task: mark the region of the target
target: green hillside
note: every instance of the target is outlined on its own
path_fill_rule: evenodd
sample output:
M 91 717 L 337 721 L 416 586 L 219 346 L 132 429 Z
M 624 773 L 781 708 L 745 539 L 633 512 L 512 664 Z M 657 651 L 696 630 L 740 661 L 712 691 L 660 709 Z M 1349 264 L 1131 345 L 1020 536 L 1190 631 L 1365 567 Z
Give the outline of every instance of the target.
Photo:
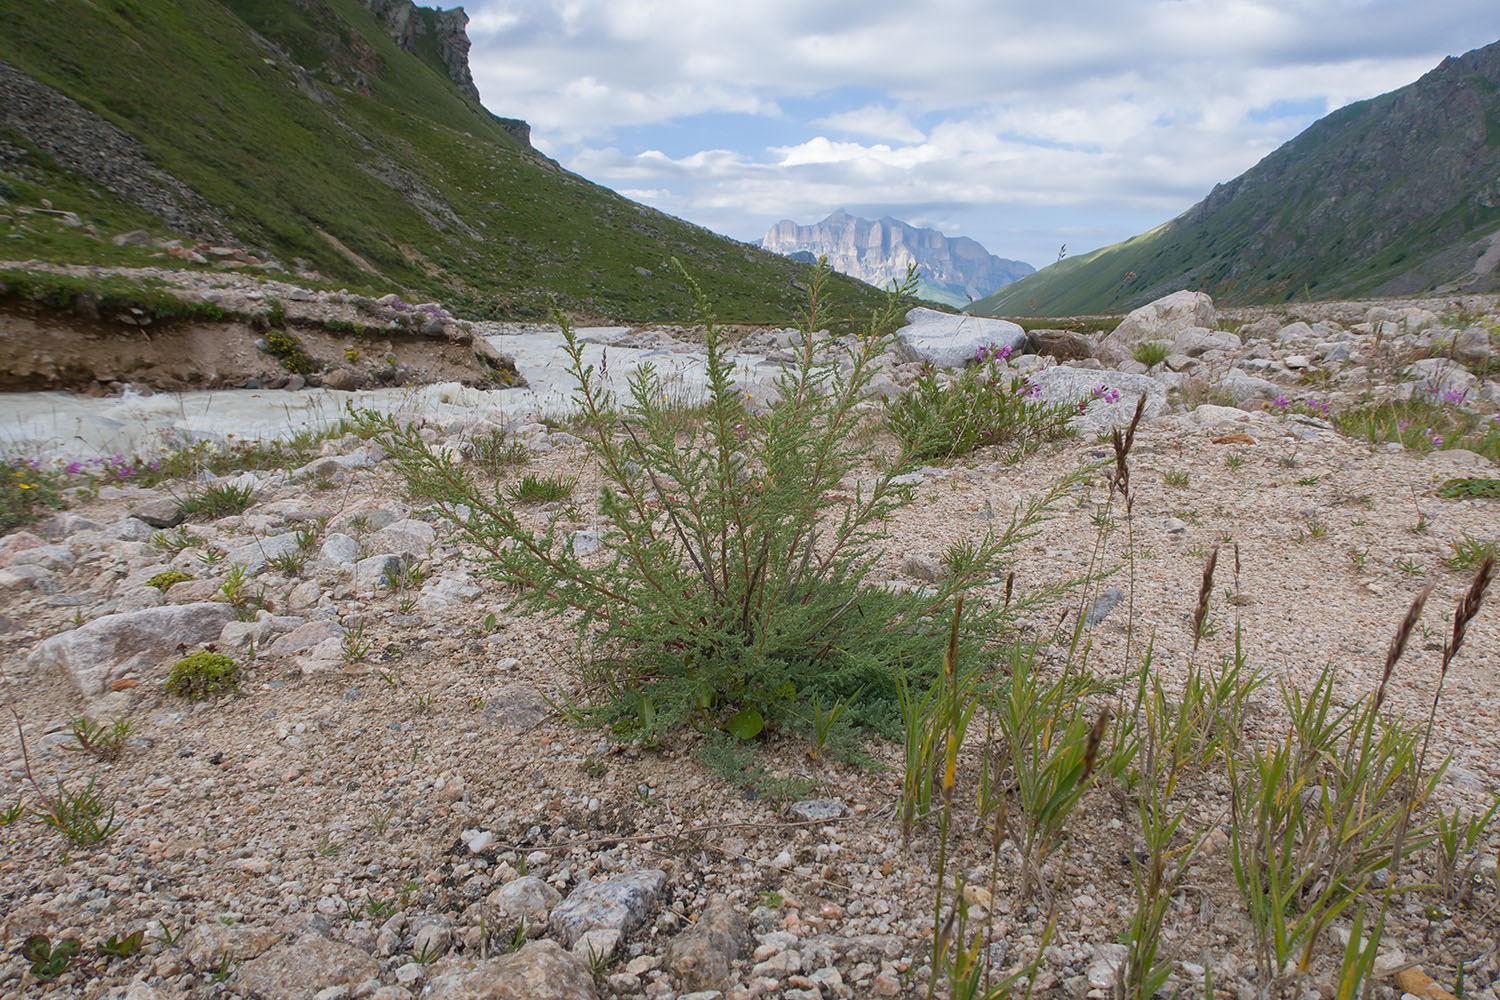
M 1500 232 L 1500 41 L 1443 63 L 1411 85 L 1330 114 L 1174 220 L 1125 242 L 1051 265 L 970 306 L 979 315 L 1066 315 L 1125 311 L 1181 288 L 1202 289 L 1224 304 L 1440 292 L 1500 290 L 1500 270 L 1476 265 L 1491 235 Z
M 0 9 L 0 197 L 17 205 L 37 205 L 43 197 L 80 218 L 84 228 L 47 225 L 40 215 L 13 218 L 0 258 L 93 263 L 148 263 L 142 248 L 116 248 L 107 237 L 131 228 L 229 243 L 273 258 L 287 269 L 313 269 L 332 282 L 444 300 L 470 316 L 538 316 L 554 303 L 575 312 L 632 321 L 690 319 L 687 296 L 663 264 L 674 255 L 704 284 L 724 320 L 788 322 L 802 304 L 808 268 L 646 208 L 565 171 L 524 143 L 524 124 L 496 117 L 463 96 L 434 50 L 402 51 L 357 0 L 8 0 Z M 68 95 L 99 125 L 99 135 L 58 136 L 52 110 L 38 111 L 37 83 Z M 834 312 L 867 312 L 880 293 L 837 275 L 831 284 Z M 138 142 L 138 162 L 107 140 L 108 122 Z

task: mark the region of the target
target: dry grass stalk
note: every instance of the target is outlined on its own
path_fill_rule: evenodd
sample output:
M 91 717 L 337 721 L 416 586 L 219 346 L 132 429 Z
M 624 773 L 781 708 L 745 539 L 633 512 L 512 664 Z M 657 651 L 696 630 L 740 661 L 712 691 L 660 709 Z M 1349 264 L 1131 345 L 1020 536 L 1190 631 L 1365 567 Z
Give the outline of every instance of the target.
M 1127 512 L 1134 501 L 1129 492 L 1129 477 L 1128 456 L 1133 444 L 1134 434 L 1139 421 L 1142 417 L 1146 400 L 1146 394 L 1142 393 L 1130 422 L 1123 436 L 1118 428 L 1113 429 L 1111 436 L 1116 458 L 1114 473 L 1110 479 L 1111 489 L 1116 490 L 1127 500 Z
M 1106 706 L 1100 712 L 1090 732 L 1086 746 L 1083 762 L 1084 768 L 1083 774 L 1080 780 L 1086 782 L 1095 769 L 1098 756 L 1098 751 L 1112 715 L 1111 710 Z
M 1197 604 L 1193 617 L 1194 633 L 1193 649 L 1195 654 L 1201 640 L 1203 624 L 1207 614 L 1220 547 L 1216 545 L 1210 554 L 1205 564 L 1200 585 Z M 1236 565 L 1238 568 L 1238 559 L 1236 551 Z
M 1443 672 L 1445 675 L 1449 663 L 1462 646 L 1468 624 L 1477 614 L 1488 587 L 1494 577 L 1495 557 L 1492 555 L 1487 557 L 1477 572 L 1467 592 L 1455 610 L 1453 630 L 1450 640 L 1445 644 L 1443 654 Z
M 1375 705 L 1377 711 L 1383 703 L 1387 684 L 1397 662 L 1402 655 L 1419 619 L 1426 601 L 1434 586 L 1430 584 L 1416 596 L 1401 623 L 1389 647 L 1380 683 L 1377 690 Z

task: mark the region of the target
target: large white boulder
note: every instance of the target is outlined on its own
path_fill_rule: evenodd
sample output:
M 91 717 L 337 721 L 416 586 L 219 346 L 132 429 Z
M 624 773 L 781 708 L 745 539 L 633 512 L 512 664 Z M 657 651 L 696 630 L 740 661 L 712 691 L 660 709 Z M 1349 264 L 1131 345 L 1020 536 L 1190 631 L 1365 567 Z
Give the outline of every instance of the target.
M 1108 335 L 1101 341 L 1097 354 L 1106 364 L 1116 363 L 1129 357 L 1134 347 L 1140 343 L 1154 341 L 1174 341 L 1180 332 L 1190 327 L 1211 327 L 1216 314 L 1212 300 L 1206 293 L 1182 290 L 1163 297 L 1133 311 Z
M 234 612 L 228 604 L 217 601 L 177 605 L 169 605 L 101 617 L 73 630 L 56 635 L 42 642 L 26 661 L 33 668 L 57 666 L 67 671 L 82 694 L 92 696 L 104 692 L 112 683 L 131 671 L 152 669 L 184 647 L 190 651 L 192 646 L 217 639 Z
M 907 313 L 907 324 L 897 332 L 897 351 L 908 360 L 927 362 L 938 368 L 954 369 L 976 360 L 981 349 L 993 345 L 1010 348 L 1013 353 L 1018 353 L 1026 343 L 1026 332 L 1018 325 L 1008 321 L 958 314 L 949 314 L 918 306 Z
M 1165 388 L 1150 376 L 1107 370 L 1093 370 L 1059 366 L 1047 368 L 1028 376 L 1040 389 L 1040 400 L 1049 403 L 1083 404 L 1071 425 L 1082 434 L 1128 426 L 1142 394 L 1146 394 L 1146 405 L 1142 415 L 1142 421 L 1158 418 L 1169 411 Z M 1114 402 L 1108 402 L 1108 396 L 1118 393 Z M 1096 397 L 1096 389 L 1104 392 Z

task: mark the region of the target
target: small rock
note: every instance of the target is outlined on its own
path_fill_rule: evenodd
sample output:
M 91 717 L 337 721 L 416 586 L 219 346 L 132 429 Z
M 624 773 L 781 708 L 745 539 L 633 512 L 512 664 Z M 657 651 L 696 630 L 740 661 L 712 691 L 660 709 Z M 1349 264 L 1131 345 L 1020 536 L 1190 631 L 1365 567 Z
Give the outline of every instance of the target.
M 644 870 L 614 877 L 601 882 L 585 883 L 574 889 L 551 913 L 549 922 L 553 935 L 570 948 L 587 931 L 598 929 L 612 929 L 627 934 L 644 923 L 655 910 L 659 893 L 666 880 L 666 872 L 659 870 Z

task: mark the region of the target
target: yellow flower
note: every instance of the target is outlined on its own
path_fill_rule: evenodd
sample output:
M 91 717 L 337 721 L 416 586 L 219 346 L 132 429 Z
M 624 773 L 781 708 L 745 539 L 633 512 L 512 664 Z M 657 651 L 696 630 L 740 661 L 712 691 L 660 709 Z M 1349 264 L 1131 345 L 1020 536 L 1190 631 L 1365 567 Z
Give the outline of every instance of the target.
M 20 489 L 29 489 L 34 488 L 29 484 L 23 482 L 19 483 Z

